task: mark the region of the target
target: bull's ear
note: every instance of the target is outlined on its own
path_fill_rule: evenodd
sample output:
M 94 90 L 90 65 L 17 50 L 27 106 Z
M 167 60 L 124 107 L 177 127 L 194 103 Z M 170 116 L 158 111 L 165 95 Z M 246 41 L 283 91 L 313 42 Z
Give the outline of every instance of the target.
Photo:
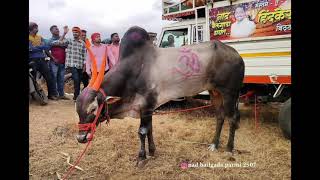
M 112 104 L 120 100 L 121 98 L 120 97 L 112 96 L 107 96 L 105 100 L 107 104 Z

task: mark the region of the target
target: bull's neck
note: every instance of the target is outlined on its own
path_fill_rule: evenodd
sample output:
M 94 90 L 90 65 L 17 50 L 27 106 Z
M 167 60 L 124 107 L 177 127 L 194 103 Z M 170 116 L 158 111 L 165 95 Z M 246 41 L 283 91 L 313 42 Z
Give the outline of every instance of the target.
M 103 89 L 107 96 L 112 96 L 123 97 L 123 95 L 127 96 L 128 91 L 131 87 L 128 86 L 134 86 L 134 82 L 130 82 L 130 78 L 133 77 L 138 77 L 142 70 L 141 69 L 143 65 L 143 63 L 146 67 L 148 63 L 149 64 L 153 62 L 149 57 L 149 62 L 145 62 L 143 57 L 146 56 L 150 57 L 155 53 L 153 45 L 149 44 L 148 44 L 143 47 L 142 46 L 143 52 L 141 49 L 138 54 L 137 52 L 133 55 L 128 56 L 121 59 L 119 63 L 114 66 L 105 76 L 102 84 L 101 87 Z M 144 52 L 149 52 L 147 53 Z
M 123 93 L 125 87 L 126 79 L 123 74 L 119 73 L 122 71 L 118 71 L 113 69 L 109 71 L 105 76 L 102 84 L 101 87 L 108 97 L 109 96 L 116 96 L 121 97 Z

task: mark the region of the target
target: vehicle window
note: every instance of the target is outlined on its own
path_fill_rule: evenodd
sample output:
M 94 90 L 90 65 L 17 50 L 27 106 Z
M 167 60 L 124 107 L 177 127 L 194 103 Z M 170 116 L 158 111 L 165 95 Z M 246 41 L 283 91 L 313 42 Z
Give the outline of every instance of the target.
M 203 42 L 203 26 L 201 25 L 202 26 L 198 26 L 198 42 Z M 193 26 L 193 43 L 197 42 L 196 41 L 196 26 Z
M 188 30 L 189 29 L 185 28 L 184 29 L 170 30 L 165 31 L 162 39 L 160 45 L 160 47 L 164 48 L 171 47 L 180 47 L 188 44 Z

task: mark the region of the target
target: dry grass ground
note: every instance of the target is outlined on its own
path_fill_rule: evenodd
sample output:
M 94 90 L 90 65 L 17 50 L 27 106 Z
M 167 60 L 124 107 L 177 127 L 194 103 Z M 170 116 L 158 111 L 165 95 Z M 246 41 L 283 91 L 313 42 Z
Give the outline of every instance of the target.
M 148 161 L 144 168 L 140 169 L 135 167 L 136 159 L 140 144 L 137 134 L 139 119 L 126 118 L 121 120 L 117 119 L 111 120 L 110 127 L 103 124 L 98 129 L 91 145 L 79 165 L 84 171 L 75 170 L 70 179 L 189 179 L 291 179 L 291 142 L 283 138 L 278 125 L 274 120 L 276 113 L 269 107 L 264 107 L 260 124 L 258 129 L 255 128 L 251 110 L 243 107 L 241 111 L 241 119 L 240 128 L 236 132 L 235 145 L 236 153 L 231 158 L 225 154 L 225 149 L 228 138 L 228 121 L 225 121 L 221 137 L 221 149 L 217 152 L 207 151 L 207 145 L 199 143 L 211 143 L 215 129 L 216 122 L 210 109 L 205 109 L 193 112 L 164 115 L 158 115 L 153 117 L 154 140 L 157 148 L 155 158 L 148 157 Z M 70 154 L 72 164 L 86 145 L 77 143 L 74 136 L 77 132 L 76 124 L 78 120 L 75 115 L 73 100 L 62 100 L 58 101 L 49 101 L 48 106 L 39 106 L 32 101 L 29 108 L 29 167 L 30 179 L 57 179 L 57 173 L 61 175 L 65 173 L 69 167 L 61 152 Z M 180 168 L 180 163 L 185 161 L 194 164 L 198 163 L 227 164 L 241 165 L 242 167 L 190 168 L 184 170 Z M 178 103 L 177 106 L 163 107 L 160 111 L 166 111 L 177 107 L 182 108 L 186 107 Z M 252 162 L 252 167 L 243 167 Z

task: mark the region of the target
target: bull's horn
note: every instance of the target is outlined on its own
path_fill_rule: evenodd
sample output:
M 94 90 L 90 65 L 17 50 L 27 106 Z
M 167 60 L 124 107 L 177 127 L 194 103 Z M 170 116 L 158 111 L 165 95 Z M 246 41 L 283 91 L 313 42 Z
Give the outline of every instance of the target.
M 103 55 L 103 59 L 102 62 L 103 60 L 101 67 L 97 78 L 93 85 L 93 90 L 94 88 L 97 92 L 98 91 L 102 82 L 104 77 L 104 73 L 106 65 L 106 55 L 107 57 L 106 52 L 107 51 L 106 49 L 104 56 Z
M 90 42 L 86 37 L 85 42 L 85 46 L 87 47 L 91 47 L 91 43 Z
M 92 87 L 95 81 L 96 81 L 97 75 L 97 65 L 96 60 L 94 56 L 92 51 L 90 50 L 92 49 L 88 49 L 88 51 L 90 58 L 92 62 L 91 64 L 92 76 L 89 83 L 88 87 Z

